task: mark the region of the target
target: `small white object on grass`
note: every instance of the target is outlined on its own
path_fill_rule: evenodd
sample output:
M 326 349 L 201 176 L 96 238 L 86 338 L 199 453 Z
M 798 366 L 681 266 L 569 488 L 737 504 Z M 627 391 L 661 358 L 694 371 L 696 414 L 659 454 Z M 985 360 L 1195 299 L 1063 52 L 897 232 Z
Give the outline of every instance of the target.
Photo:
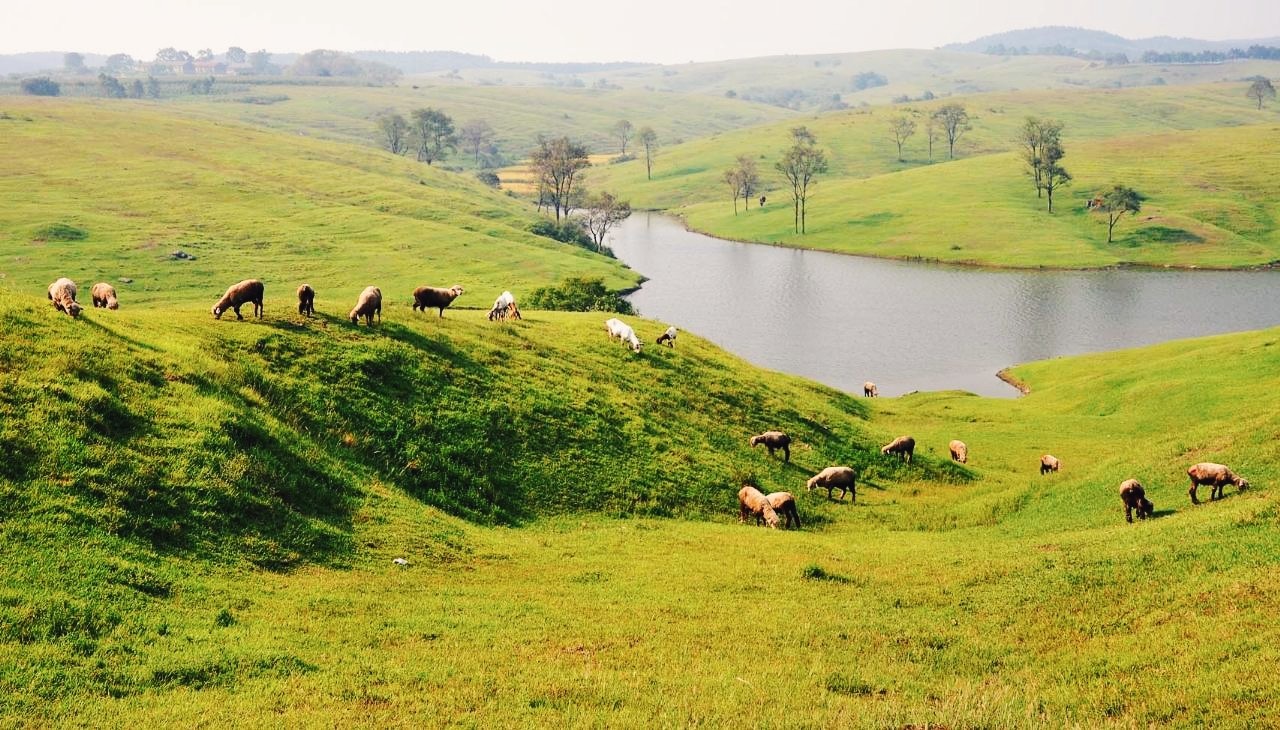
M 403 566 L 401 567 L 411 565 L 407 559 L 401 557 L 397 557 L 393 561 L 396 565 Z

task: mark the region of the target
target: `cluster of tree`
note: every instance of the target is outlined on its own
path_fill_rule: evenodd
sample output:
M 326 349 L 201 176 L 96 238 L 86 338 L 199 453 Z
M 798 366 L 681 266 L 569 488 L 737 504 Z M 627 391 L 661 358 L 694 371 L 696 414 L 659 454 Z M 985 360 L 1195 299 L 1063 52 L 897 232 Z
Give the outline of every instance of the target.
M 802 234 L 806 232 L 807 198 L 817 175 L 827 172 L 828 164 L 826 152 L 816 146 L 816 138 L 804 125 L 791 129 L 792 145 L 775 164 L 775 169 L 783 175 L 790 187 L 793 199 L 795 232 Z
M 724 172 L 723 177 L 724 182 L 730 187 L 732 193 L 735 216 L 738 212 L 737 202 L 740 197 L 744 202 L 744 208 L 749 209 L 750 202 L 762 186 L 756 161 L 748 155 L 739 155 L 736 164 Z
M 374 61 L 361 60 L 350 54 L 336 51 L 317 49 L 302 55 L 286 70 L 288 74 L 296 76 L 308 76 L 357 78 L 376 83 L 389 83 L 395 81 L 401 74 L 400 70 L 392 66 Z
M 1104 52 L 1096 50 L 1084 51 L 1060 44 L 1055 44 L 1032 49 L 1026 46 L 1007 46 L 1001 43 L 997 43 L 987 47 L 984 52 L 989 55 L 1009 56 L 1032 55 L 1046 55 L 1063 56 L 1104 62 L 1108 65 L 1122 65 L 1129 64 L 1130 60 L 1126 54 L 1121 52 Z
M 568 214 L 582 200 L 583 192 L 576 187 L 582 171 L 590 166 L 588 148 L 584 145 L 565 136 L 552 139 L 539 137 L 538 146 L 531 158 L 531 169 L 537 180 L 537 205 L 539 210 L 545 207 L 553 210 L 557 221 Z
M 21 80 L 20 84 L 20 88 L 24 94 L 39 96 L 59 96 L 61 89 L 60 84 L 48 77 L 33 77 Z
M 915 101 L 930 101 L 936 98 L 933 92 L 925 90 L 920 97 L 914 99 L 908 95 L 904 94 L 893 97 L 892 102 L 896 104 L 909 103 Z
M 442 111 L 430 107 L 413 110 L 408 120 L 397 112 L 387 112 L 377 117 L 377 126 L 383 146 L 397 156 L 413 150 L 417 160 L 430 165 L 456 151 L 459 141 L 452 118 Z
M 776 88 L 753 89 L 742 92 L 734 92 L 734 96 L 747 101 L 752 101 L 795 110 L 802 110 L 819 108 L 830 102 L 831 98 L 830 94 L 795 88 L 785 88 Z
M 620 293 L 608 290 L 602 279 L 591 279 L 572 277 L 556 286 L 542 287 L 535 290 L 528 299 L 527 305 L 532 308 L 539 309 L 567 311 L 593 311 L 619 313 L 626 315 L 635 314 L 632 305 L 622 297 Z
M 1219 63 L 1231 60 L 1251 59 L 1262 60 L 1280 60 L 1280 47 L 1253 45 L 1246 49 L 1233 48 L 1225 52 L 1213 51 L 1189 52 L 1185 51 L 1173 52 L 1145 51 L 1141 57 L 1141 62 L 1151 64 L 1192 64 Z
M 1060 164 L 1065 152 L 1062 143 L 1061 136 L 1064 125 L 1060 121 L 1027 117 L 1019 131 L 1018 140 L 1020 154 L 1024 162 L 1026 172 L 1033 182 L 1038 197 L 1047 197 L 1047 211 L 1053 213 L 1053 197 L 1056 190 L 1070 184 L 1073 176 Z
M 884 86 L 888 84 L 888 79 L 882 74 L 872 71 L 867 71 L 855 75 L 852 79 L 850 88 L 854 91 L 860 91 L 872 88 Z

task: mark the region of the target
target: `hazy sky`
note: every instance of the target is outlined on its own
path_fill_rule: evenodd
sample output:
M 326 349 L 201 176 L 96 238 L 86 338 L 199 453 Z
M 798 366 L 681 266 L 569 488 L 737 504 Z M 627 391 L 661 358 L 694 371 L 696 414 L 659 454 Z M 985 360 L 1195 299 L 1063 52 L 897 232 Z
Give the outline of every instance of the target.
M 928 0 L 876 2 L 839 0 L 419 0 L 6 0 L 0 15 L 0 53 L 47 50 L 127 53 L 149 60 L 158 48 L 171 45 L 192 52 L 207 47 L 220 52 L 234 44 L 250 50 L 303 51 L 314 49 L 458 50 L 489 55 L 499 60 L 580 61 L 626 60 L 668 62 L 702 61 L 763 55 L 820 53 L 896 48 L 929 48 L 1005 30 L 1042 25 L 1075 25 L 1109 31 L 1128 37 L 1168 35 L 1218 39 L 1280 36 L 1280 0 Z

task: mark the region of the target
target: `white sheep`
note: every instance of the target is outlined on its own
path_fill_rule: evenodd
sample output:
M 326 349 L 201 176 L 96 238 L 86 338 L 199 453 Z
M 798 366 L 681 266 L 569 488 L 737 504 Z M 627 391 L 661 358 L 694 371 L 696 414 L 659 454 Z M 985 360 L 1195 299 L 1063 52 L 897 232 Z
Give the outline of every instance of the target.
M 641 351 L 642 345 L 633 328 L 616 318 L 611 318 L 605 321 L 605 329 L 611 338 L 616 337 L 623 342 L 628 344 L 633 351 L 637 353 Z
M 489 320 L 514 318 L 515 319 L 522 319 L 513 294 L 509 291 L 504 291 L 496 300 L 488 315 Z

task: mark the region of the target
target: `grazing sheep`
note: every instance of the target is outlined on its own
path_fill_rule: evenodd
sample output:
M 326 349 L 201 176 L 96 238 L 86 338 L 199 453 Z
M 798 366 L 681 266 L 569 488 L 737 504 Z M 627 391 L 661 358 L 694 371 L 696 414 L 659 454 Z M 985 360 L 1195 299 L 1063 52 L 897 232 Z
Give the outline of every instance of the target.
M 776 492 L 766 495 L 766 499 L 775 512 L 785 517 L 785 528 L 790 529 L 799 529 L 801 525 L 794 496 L 789 492 Z
M 1133 522 L 1132 513 L 1136 509 L 1139 519 L 1145 519 L 1151 516 L 1153 512 L 1153 504 L 1145 498 L 1145 492 L 1143 486 L 1135 479 L 1128 479 L 1121 483 L 1119 493 L 1125 507 L 1126 519 L 1129 524 Z
M 117 310 L 119 305 L 115 288 L 107 282 L 100 282 L 93 285 L 91 289 L 91 295 L 93 307 L 98 308 L 106 308 L 112 310 Z
M 309 317 L 314 314 L 314 306 L 315 290 L 309 285 L 304 283 L 297 288 L 297 295 L 299 303 L 298 310 L 300 314 Z
M 776 529 L 778 524 L 777 515 L 768 499 L 756 488 L 749 486 L 744 486 L 738 493 L 740 508 L 740 523 L 745 524 L 748 514 L 757 517 L 757 526 L 762 519 L 770 529 Z
M 952 440 L 949 444 L 949 448 L 952 459 L 962 464 L 967 463 L 967 446 L 963 441 L 957 440 Z
M 907 436 L 900 436 L 881 448 L 881 454 L 893 454 L 898 455 L 901 460 L 908 463 L 912 460 L 915 444 L 914 438 Z
M 455 285 L 448 289 L 422 286 L 414 290 L 413 295 L 414 301 L 413 308 L 414 312 L 420 310 L 424 312 L 429 308 L 439 308 L 439 317 L 443 318 L 443 310 L 451 305 L 454 300 L 464 292 L 463 286 Z
M 846 493 L 851 494 L 851 502 L 856 502 L 856 473 L 852 468 L 845 466 L 829 466 L 807 481 L 807 490 L 812 491 L 816 488 L 828 488 L 828 498 L 832 500 L 833 488 L 842 488 L 840 500 L 842 501 Z
M 763 433 L 752 437 L 749 440 L 751 448 L 763 443 L 766 446 L 771 457 L 774 455 L 775 450 L 780 449 L 784 450 L 784 462 L 789 462 L 790 453 L 789 446 L 791 439 L 787 434 L 779 431 L 767 431 Z
M 58 279 L 48 287 L 48 297 L 56 311 L 64 312 L 75 319 L 83 309 L 76 300 L 77 288 L 76 284 L 68 278 L 64 277 Z
M 605 321 L 605 328 L 611 339 L 615 337 L 628 344 L 635 353 L 641 352 L 642 344 L 632 327 L 615 318 L 611 318 Z
M 1189 493 L 1193 504 L 1198 504 L 1197 493 L 1198 485 L 1211 485 L 1211 500 L 1215 500 L 1223 496 L 1223 490 L 1226 484 L 1233 484 L 1241 490 L 1248 488 L 1250 484 L 1247 480 L 1236 475 L 1225 465 L 1209 462 L 1202 462 L 1188 468 L 1187 473 L 1191 481 Z
M 358 325 L 359 317 L 365 317 L 367 326 L 372 326 L 375 313 L 379 322 L 381 321 L 381 312 L 382 296 L 379 287 L 369 286 L 362 291 L 355 306 L 349 315 L 352 323 Z
M 677 335 L 677 327 L 671 326 L 661 335 L 656 339 L 656 344 L 660 345 L 665 344 L 669 347 L 673 348 Z
M 513 294 L 509 291 L 504 291 L 496 300 L 488 315 L 489 320 L 514 318 L 515 319 L 522 319 Z
M 864 397 L 874 397 L 878 396 L 878 389 L 875 383 L 867 380 L 864 384 Z
M 1043 454 L 1040 459 L 1040 472 L 1043 475 L 1049 472 L 1058 472 L 1060 468 L 1060 461 L 1055 457 L 1048 454 Z
M 212 313 L 216 319 L 220 319 L 221 315 L 228 309 L 234 310 L 238 320 L 243 320 L 240 310 L 241 306 L 247 303 L 254 303 L 254 314 L 261 319 L 264 310 L 263 306 L 264 286 L 261 281 L 254 279 L 247 279 L 229 287 L 221 298 L 212 308 Z

